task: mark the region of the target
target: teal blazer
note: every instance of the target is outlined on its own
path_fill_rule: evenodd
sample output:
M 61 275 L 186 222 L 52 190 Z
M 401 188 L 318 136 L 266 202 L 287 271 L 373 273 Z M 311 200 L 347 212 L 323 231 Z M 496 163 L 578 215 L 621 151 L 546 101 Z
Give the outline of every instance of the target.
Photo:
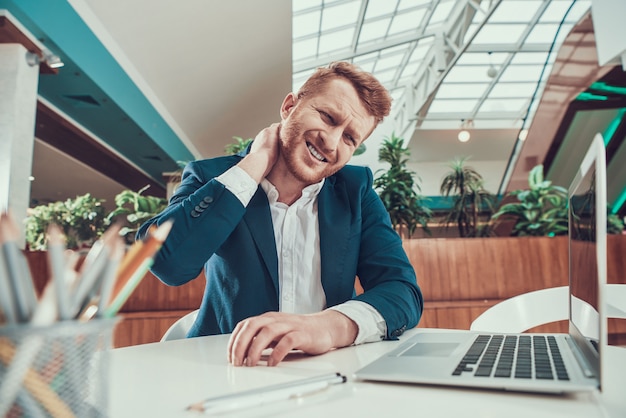
M 238 322 L 246 318 L 279 309 L 278 263 L 272 221 L 268 201 L 264 191 L 259 187 L 247 207 L 215 178 L 241 160 L 244 154 L 191 162 L 185 167 L 181 183 L 164 211 L 143 225 L 137 234 L 138 238 L 145 236 L 149 226 L 173 219 L 173 228 L 154 260 L 150 271 L 167 285 L 181 285 L 197 277 L 204 267 L 206 285 L 198 316 L 187 336 L 196 336 L 230 333 Z M 401 240 L 391 225 L 389 216 L 380 199 L 372 187 L 373 175 L 366 167 L 346 166 L 326 180 L 318 197 L 319 228 L 321 259 L 321 280 L 328 308 L 354 298 L 374 307 L 386 321 L 388 339 L 394 339 L 407 329 L 416 326 L 422 313 L 423 300 L 413 269 L 403 248 Z M 365 292 L 356 297 L 354 284 L 357 275 Z

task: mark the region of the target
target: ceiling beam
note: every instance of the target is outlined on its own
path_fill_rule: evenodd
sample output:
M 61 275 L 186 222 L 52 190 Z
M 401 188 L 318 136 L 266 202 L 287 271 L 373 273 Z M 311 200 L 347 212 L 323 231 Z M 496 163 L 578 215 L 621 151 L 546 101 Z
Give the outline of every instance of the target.
M 157 181 L 135 166 L 115 153 L 92 136 L 60 115 L 40 100 L 37 104 L 35 131 L 35 136 L 40 140 L 97 171 L 131 190 L 138 190 L 150 184 L 150 194 L 159 197 L 166 197 L 166 188 L 162 182 Z

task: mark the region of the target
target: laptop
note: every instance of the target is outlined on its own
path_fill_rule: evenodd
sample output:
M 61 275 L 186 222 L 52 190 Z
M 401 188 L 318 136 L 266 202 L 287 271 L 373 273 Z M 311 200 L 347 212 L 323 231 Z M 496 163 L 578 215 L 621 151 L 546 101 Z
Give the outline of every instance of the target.
M 594 138 L 568 191 L 569 233 L 569 329 L 567 334 L 499 334 L 462 330 L 443 330 L 439 332 L 418 332 L 399 344 L 397 348 L 355 372 L 355 378 L 361 380 L 469 387 L 528 392 L 563 393 L 601 389 L 600 369 L 602 348 L 606 343 L 605 315 L 602 293 L 606 278 L 606 162 L 604 140 L 599 133 Z

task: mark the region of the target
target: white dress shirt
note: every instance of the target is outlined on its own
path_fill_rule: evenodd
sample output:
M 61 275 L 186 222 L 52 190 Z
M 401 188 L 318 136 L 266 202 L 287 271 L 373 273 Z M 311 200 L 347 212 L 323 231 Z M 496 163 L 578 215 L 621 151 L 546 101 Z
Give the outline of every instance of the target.
M 278 190 L 265 178 L 260 184 L 268 198 L 273 225 L 278 259 L 280 295 L 279 308 L 281 312 L 302 314 L 320 312 L 326 308 L 326 298 L 321 282 L 320 240 L 319 236 L 317 198 L 324 182 L 308 186 L 302 192 L 302 196 L 290 206 L 278 201 Z M 367 342 L 380 341 L 386 334 L 386 323 L 378 311 L 369 304 L 359 301 L 352 300 L 330 308 L 342 313 L 355 322 L 359 328 L 355 344 Z M 257 182 L 238 166 L 234 166 L 216 178 L 245 205 L 246 207 L 257 189 Z

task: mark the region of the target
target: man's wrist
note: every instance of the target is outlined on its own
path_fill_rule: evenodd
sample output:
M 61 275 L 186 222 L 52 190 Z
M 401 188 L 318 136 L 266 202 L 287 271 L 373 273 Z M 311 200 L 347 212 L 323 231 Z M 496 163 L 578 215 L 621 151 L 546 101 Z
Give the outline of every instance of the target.
M 333 347 L 337 348 L 349 346 L 353 344 L 358 334 L 358 326 L 355 321 L 354 321 L 347 316 L 340 312 L 335 310 L 330 309 L 322 312 L 322 314 L 328 317 L 327 324 L 326 324 L 331 332 L 331 336 Z

